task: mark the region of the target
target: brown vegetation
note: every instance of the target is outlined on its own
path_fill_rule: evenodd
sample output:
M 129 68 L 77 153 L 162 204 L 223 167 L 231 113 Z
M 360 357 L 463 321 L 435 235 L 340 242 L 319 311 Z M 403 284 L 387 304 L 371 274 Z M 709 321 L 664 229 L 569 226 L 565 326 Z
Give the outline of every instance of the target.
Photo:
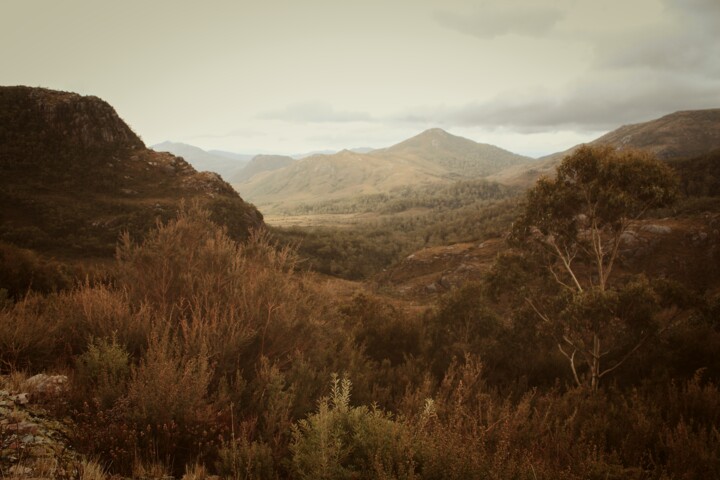
M 716 383 L 720 367 L 711 352 L 720 345 L 720 332 L 716 321 L 717 299 L 693 296 L 693 321 L 671 331 L 665 344 L 642 351 L 633 367 L 595 395 L 555 380 L 565 378 L 562 358 L 551 343 L 533 333 L 533 313 L 522 309 L 505 318 L 498 316 L 484 284 L 472 284 L 452 293 L 423 315 L 400 309 L 380 297 L 364 295 L 337 303 L 295 268 L 295 252 L 273 244 L 265 234 L 256 232 L 244 243 L 235 243 L 199 208 L 193 205 L 137 243 L 127 236 L 119 243 L 114 284 L 85 283 L 67 291 L 47 295 L 30 294 L 0 310 L 0 351 L 5 369 L 73 371 L 69 404 L 55 406 L 74 418 L 74 444 L 112 471 L 127 475 L 153 471 L 200 476 L 215 472 L 227 478 L 655 478 L 710 478 L 720 474 L 720 437 L 715 426 L 720 419 L 720 395 Z M 693 349 L 701 335 L 708 350 Z M 331 380 L 333 372 L 344 372 L 344 379 Z

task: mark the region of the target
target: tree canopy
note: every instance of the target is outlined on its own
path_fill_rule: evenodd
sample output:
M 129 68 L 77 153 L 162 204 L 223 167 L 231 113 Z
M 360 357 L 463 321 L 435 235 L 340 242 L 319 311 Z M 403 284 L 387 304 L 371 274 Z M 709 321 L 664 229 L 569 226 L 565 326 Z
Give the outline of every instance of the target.
M 541 178 L 527 194 L 524 212 L 513 227 L 512 240 L 525 251 L 533 253 L 559 289 L 549 302 L 527 297 L 527 302 L 557 340 L 559 349 L 569 360 L 575 381 L 584 384 L 578 362 L 584 361 L 588 368 L 588 382 L 596 390 L 600 379 L 621 365 L 653 332 L 657 333 L 660 325 L 649 326 L 659 318 L 661 300 L 654 292 L 650 281 L 639 278 L 613 282 L 613 275 L 624 234 L 650 210 L 672 205 L 677 197 L 677 180 L 671 168 L 646 153 L 631 150 L 619 151 L 610 147 L 582 146 L 559 164 L 555 178 Z M 601 369 L 600 358 L 613 353 L 616 357 L 610 368 Z M 632 333 L 624 327 L 635 326 Z

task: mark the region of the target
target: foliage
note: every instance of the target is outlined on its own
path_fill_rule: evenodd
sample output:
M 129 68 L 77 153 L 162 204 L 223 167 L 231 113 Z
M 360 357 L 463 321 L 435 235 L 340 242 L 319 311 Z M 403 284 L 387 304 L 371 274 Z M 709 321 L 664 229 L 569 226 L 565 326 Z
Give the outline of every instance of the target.
M 439 183 L 419 186 L 405 186 L 396 188 L 388 192 L 319 202 L 312 204 L 300 204 L 291 208 L 287 208 L 279 212 L 285 215 L 331 214 L 365 213 L 372 212 L 383 214 L 395 214 L 414 209 L 431 209 L 437 211 L 454 210 L 484 202 L 499 200 L 517 195 L 519 193 L 517 189 L 485 180 L 466 180 L 448 184 Z
M 440 208 L 429 210 L 409 211 L 396 214 L 375 216 L 344 228 L 311 227 L 277 228 L 272 230 L 275 237 L 285 245 L 295 245 L 303 267 L 324 273 L 350 279 L 364 279 L 369 278 L 421 248 L 451 243 L 477 241 L 500 236 L 511 224 L 516 214 L 517 204 L 515 199 L 492 201 L 472 200 L 470 204 L 456 208 Z
M 31 250 L 21 248 L 0 241 L 0 288 L 5 289 L 10 297 L 18 299 L 31 290 L 43 293 L 48 293 L 66 288 L 71 285 L 72 279 L 70 268 L 58 262 L 47 260 Z
M 720 442 L 716 427 L 720 413 L 717 306 L 717 293 L 695 292 L 670 280 L 629 276 L 613 282 L 603 298 L 589 288 L 586 295 L 568 296 L 547 270 L 537 270 L 543 255 L 501 256 L 489 284 L 468 284 L 447 294 L 426 312 L 405 308 L 404 302 L 368 293 L 344 300 L 295 269 L 297 254 L 257 232 L 241 244 L 231 240 L 202 209 L 191 206 L 141 240 L 122 242 L 112 283 L 85 281 L 70 289 L 46 295 L 32 293 L 0 309 L 0 355 L 6 369 L 62 369 L 70 373 L 73 389 L 69 397 L 74 446 L 106 465 L 112 474 L 220 475 L 226 478 L 265 479 L 290 478 L 454 478 L 541 479 L 718 477 Z M 635 354 L 632 362 L 593 396 L 560 382 L 562 356 L 529 304 L 514 305 L 511 298 L 531 296 L 541 305 L 574 321 L 603 312 L 636 321 L 617 325 L 616 348 L 624 353 L 641 332 L 651 328 L 673 304 L 687 320 Z M 346 374 L 328 387 L 327 378 L 337 370 Z
M 550 273 L 560 290 L 541 305 L 536 298 L 525 297 L 548 331 L 557 341 L 559 350 L 567 358 L 576 383 L 583 384 L 577 364 L 583 362 L 588 368 L 588 384 L 596 391 L 600 379 L 618 367 L 653 334 L 666 328 L 672 315 L 665 315 L 665 325 L 650 325 L 659 322 L 659 299 L 647 282 L 633 281 L 618 285 L 611 284 L 623 236 L 649 209 L 666 207 L 675 201 L 677 193 L 677 180 L 670 168 L 645 154 L 631 151 L 618 152 L 609 147 L 582 146 L 558 166 L 556 179 L 541 178 L 528 193 L 525 211 L 514 226 L 513 235 L 517 245 L 538 255 L 540 264 Z M 601 368 L 601 358 L 613 352 L 619 345 L 626 347 L 609 368 Z M 636 335 L 629 335 L 626 327 L 633 328 Z
M 77 378 L 77 388 L 95 396 L 101 407 L 109 408 L 125 393 L 130 372 L 129 354 L 118 344 L 116 338 L 109 339 L 91 339 L 88 344 L 88 348 L 86 352 L 78 357 L 76 364 Z
M 335 376 L 332 386 L 331 396 L 320 401 L 316 412 L 293 427 L 293 439 L 290 446 L 294 477 L 300 479 L 339 479 L 414 478 L 412 440 L 407 429 L 388 415 L 375 407 L 350 407 L 350 381 L 346 379 L 340 380 Z

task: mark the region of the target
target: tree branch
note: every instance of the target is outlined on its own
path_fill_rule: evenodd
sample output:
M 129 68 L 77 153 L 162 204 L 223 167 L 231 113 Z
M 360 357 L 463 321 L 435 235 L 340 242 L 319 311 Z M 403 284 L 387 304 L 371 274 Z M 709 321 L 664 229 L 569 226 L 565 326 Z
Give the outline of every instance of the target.
M 568 253 L 567 259 L 563 254 L 556 242 L 553 240 L 551 244 L 553 246 L 558 257 L 561 261 L 566 270 L 570 275 L 575 285 L 579 292 L 583 292 L 583 289 L 573 270 L 572 271 L 571 263 L 574 257 L 574 256 L 570 257 Z
M 578 350 L 573 350 L 572 354 L 568 355 L 564 350 L 559 342 L 557 345 L 561 353 L 569 360 L 573 376 L 578 386 L 583 386 L 578 376 L 575 365 L 574 360 L 575 355 Z

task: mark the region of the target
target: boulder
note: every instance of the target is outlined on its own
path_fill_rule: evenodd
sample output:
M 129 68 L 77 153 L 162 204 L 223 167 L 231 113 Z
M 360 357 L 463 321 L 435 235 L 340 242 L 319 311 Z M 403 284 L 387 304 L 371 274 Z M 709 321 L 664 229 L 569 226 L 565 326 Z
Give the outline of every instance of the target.
M 30 392 L 46 396 L 54 396 L 59 395 L 67 391 L 68 387 L 68 378 L 64 375 L 56 375 L 38 374 L 26 380 L 25 385 Z

